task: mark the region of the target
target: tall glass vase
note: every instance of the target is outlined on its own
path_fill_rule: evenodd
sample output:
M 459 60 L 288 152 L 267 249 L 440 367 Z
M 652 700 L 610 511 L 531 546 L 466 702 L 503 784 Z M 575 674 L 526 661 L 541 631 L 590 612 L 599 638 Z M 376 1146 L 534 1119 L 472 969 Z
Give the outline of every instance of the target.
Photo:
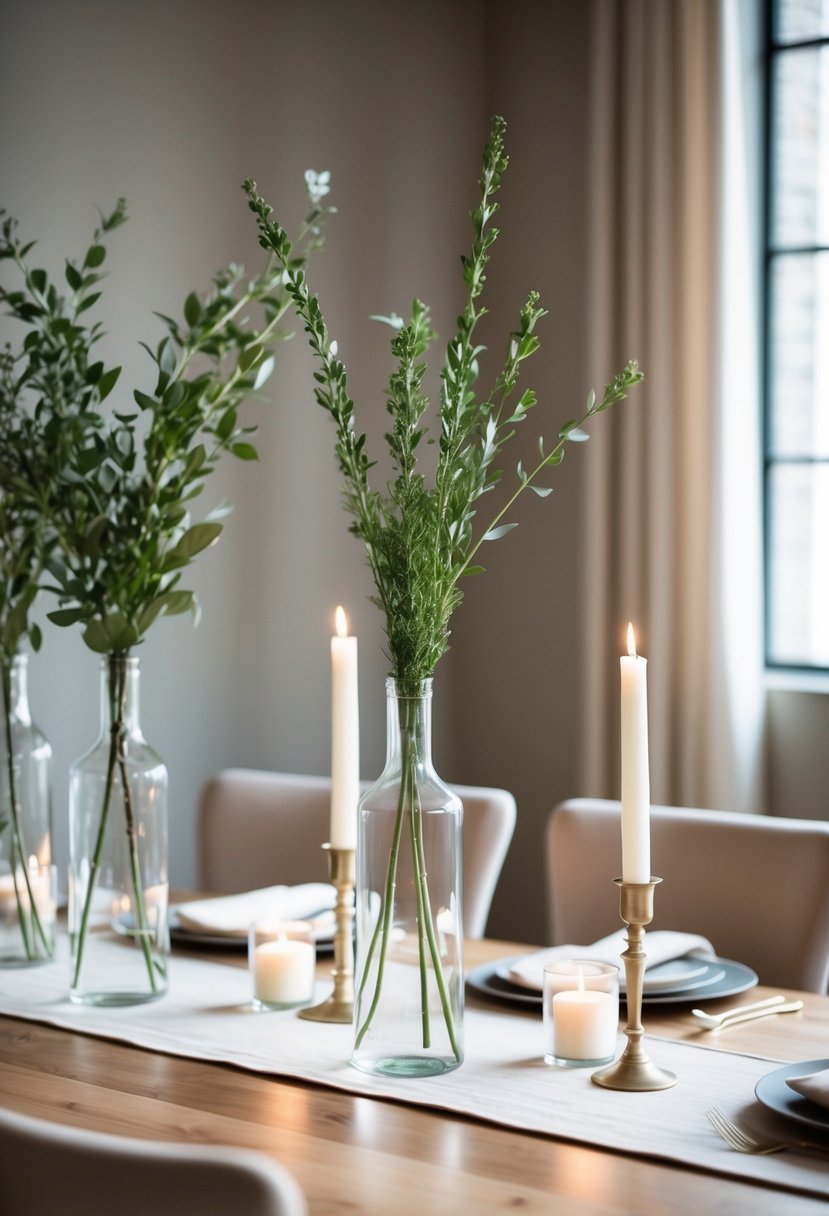
M 402 688 L 391 678 L 387 682 L 387 760 L 382 776 L 360 799 L 356 891 L 357 956 L 353 1065 L 366 1072 L 394 1076 L 418 1077 L 439 1075 L 462 1064 L 463 978 L 461 864 L 462 803 L 434 772 L 431 755 L 431 679 Z
M 51 748 L 41 731 L 33 724 L 29 709 L 27 687 L 27 655 L 18 655 L 1 664 L 3 724 L 0 734 L 0 967 L 27 966 L 48 961 L 53 956 L 56 912 L 56 871 L 52 863 Z
M 70 998 L 77 1003 L 115 1007 L 160 999 L 168 988 L 167 963 L 169 940 L 167 920 L 168 886 L 167 768 L 142 735 L 139 718 L 139 659 L 115 654 L 101 661 L 101 726 L 98 741 L 70 770 L 69 795 L 70 845 L 69 890 L 69 927 L 71 950 Z

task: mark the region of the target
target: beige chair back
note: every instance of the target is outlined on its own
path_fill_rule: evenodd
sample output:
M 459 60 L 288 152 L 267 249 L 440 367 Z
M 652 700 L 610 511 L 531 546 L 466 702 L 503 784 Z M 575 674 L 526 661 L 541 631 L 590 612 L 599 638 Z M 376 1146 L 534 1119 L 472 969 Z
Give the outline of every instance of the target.
M 0 1211 L 11 1216 L 43 1216 L 47 1211 L 66 1216 L 89 1216 L 93 1212 L 112 1211 L 121 1216 L 268 1216 L 307 1216 L 307 1205 L 296 1182 L 285 1169 L 262 1153 L 226 1147 L 152 1142 L 104 1134 L 42 1121 L 0 1108 Z
M 331 778 L 230 768 L 213 777 L 202 790 L 199 811 L 200 885 L 207 891 L 235 892 L 276 884 L 328 880 L 327 865 L 321 846 L 329 837 Z M 514 796 L 504 790 L 469 786 L 452 786 L 464 805 L 463 858 L 463 891 L 464 929 L 467 937 L 482 938 L 494 892 L 517 820 Z
M 825 993 L 829 982 L 829 823 L 657 806 L 651 812 L 652 869 L 664 881 L 656 888 L 653 929 L 664 928 L 699 933 L 709 938 L 718 954 L 751 966 L 764 984 Z M 621 873 L 620 803 L 612 800 L 573 799 L 554 807 L 547 824 L 546 852 L 551 941 L 555 944 L 587 944 L 620 927 L 618 892 L 611 880 Z

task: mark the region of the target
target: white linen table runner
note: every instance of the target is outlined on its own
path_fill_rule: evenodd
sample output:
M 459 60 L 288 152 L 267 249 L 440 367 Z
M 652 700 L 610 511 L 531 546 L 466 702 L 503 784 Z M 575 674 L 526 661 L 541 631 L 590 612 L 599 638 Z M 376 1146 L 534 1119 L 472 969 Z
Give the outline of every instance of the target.
M 647 1052 L 656 1063 L 677 1073 L 679 1083 L 670 1090 L 643 1094 L 607 1091 L 590 1083 L 590 1069 L 562 1070 L 544 1065 L 541 1019 L 532 1013 L 505 1011 L 476 1002 L 467 1007 L 465 1022 L 465 1060 L 462 1067 L 442 1077 L 414 1080 L 365 1076 L 348 1064 L 352 1034 L 350 1026 L 303 1021 L 292 1011 L 257 1013 L 251 1008 L 248 970 L 198 958 L 174 956 L 170 959 L 170 992 L 159 1002 L 144 1005 L 101 1009 L 72 1005 L 67 998 L 69 968 L 67 939 L 59 937 L 57 962 L 43 967 L 0 972 L 0 1014 L 32 1020 L 173 1055 L 227 1064 L 251 1071 L 307 1081 L 351 1092 L 474 1117 L 491 1123 L 688 1166 L 749 1181 L 829 1197 L 829 1159 L 791 1152 L 770 1157 L 745 1156 L 729 1149 L 708 1124 L 704 1111 L 714 1103 L 730 1116 L 744 1120 L 749 1111 L 753 1130 L 798 1139 L 798 1127 L 759 1107 L 754 1098 L 754 1083 L 776 1066 L 774 1061 L 655 1038 L 647 1040 Z M 112 965 L 116 969 L 126 947 L 112 943 Z M 331 985 L 318 983 L 317 1000 L 324 997 Z

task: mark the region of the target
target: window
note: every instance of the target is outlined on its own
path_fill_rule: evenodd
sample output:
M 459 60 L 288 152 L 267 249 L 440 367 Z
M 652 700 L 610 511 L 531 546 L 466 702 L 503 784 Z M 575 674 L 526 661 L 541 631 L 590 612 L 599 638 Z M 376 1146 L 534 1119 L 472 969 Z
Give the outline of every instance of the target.
M 829 668 L 829 0 L 771 0 L 769 27 L 768 125 L 766 251 L 766 340 L 765 483 L 766 561 L 766 654 L 768 666 Z

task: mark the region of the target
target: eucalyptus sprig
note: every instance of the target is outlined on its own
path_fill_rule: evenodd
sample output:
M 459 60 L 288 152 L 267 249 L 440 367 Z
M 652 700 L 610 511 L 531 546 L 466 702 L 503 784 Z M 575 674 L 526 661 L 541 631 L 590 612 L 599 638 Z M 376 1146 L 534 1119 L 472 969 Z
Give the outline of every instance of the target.
M 383 611 L 393 676 L 410 688 L 431 675 L 449 644 L 451 616 L 463 598 L 460 579 L 483 571 L 474 561 L 483 543 L 504 537 L 518 523 L 501 521 L 526 489 L 544 497 L 552 491 L 539 483 L 540 474 L 563 461 L 566 443 L 588 437 L 581 428 L 589 419 L 620 401 L 643 376 L 633 360 L 607 384 L 601 400 L 592 392 L 580 417 L 564 424 L 552 449 L 539 439 L 539 456 L 528 471 L 518 462 L 516 491 L 485 525 L 476 527 L 476 504 L 502 477 L 501 451 L 536 403 L 536 392 L 527 388 L 516 399 L 522 363 L 539 349 L 536 326 L 545 314 L 536 292 L 529 293 L 491 389 L 481 394 L 475 390 L 483 347 L 475 343 L 476 328 L 487 310 L 478 302 L 485 284 L 490 249 L 499 234 L 491 222 L 500 207 L 495 197 L 508 163 L 504 148 L 505 121 L 496 117 L 484 154 L 479 204 L 472 213 L 473 239 L 470 254 L 461 258 L 467 297 L 454 334 L 447 346 L 441 374 L 439 461 L 433 486 L 417 468 L 418 449 L 427 430 L 423 420 L 429 403 L 422 391 L 426 352 L 434 337 L 427 305 L 415 299 L 408 323 L 384 317 L 396 330 L 390 346 L 397 365 L 387 387 L 387 405 L 394 424 L 386 437 L 397 476 L 383 491 L 370 487 L 366 435 L 358 431 L 345 368 L 327 328 L 317 296 L 311 292 L 288 235 L 250 178 L 243 185 L 258 225 L 261 245 L 275 255 L 284 272 L 285 283 L 320 366 L 315 375 L 317 401 L 331 414 L 336 426 L 336 451 L 344 482 L 345 504 L 352 518 L 351 530 L 363 540 L 376 585 L 375 601 Z

